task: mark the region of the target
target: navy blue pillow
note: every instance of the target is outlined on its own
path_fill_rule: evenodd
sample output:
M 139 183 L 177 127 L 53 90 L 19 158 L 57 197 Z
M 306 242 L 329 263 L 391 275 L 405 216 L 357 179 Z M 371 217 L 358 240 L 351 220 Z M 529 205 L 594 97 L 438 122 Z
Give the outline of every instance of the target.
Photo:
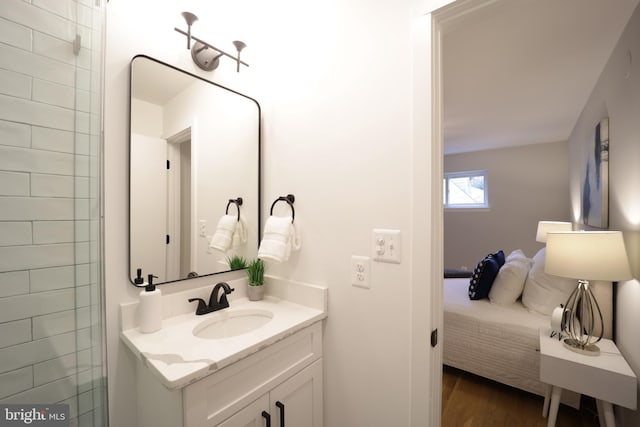
M 498 253 L 488 255 L 478 263 L 472 274 L 468 291 L 469 298 L 472 300 L 478 300 L 487 298 L 492 285 L 501 267 L 505 261 L 503 252 L 499 251 Z
M 503 250 L 499 250 L 498 252 L 491 254 L 486 255 L 489 256 L 493 256 L 496 260 L 497 261 L 499 266 L 501 267 L 505 264 L 506 260 Z

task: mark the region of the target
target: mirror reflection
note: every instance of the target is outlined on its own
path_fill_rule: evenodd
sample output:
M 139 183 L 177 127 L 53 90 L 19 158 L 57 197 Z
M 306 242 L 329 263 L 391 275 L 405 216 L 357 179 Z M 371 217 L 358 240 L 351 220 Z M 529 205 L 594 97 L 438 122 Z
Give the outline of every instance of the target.
M 157 276 L 156 284 L 229 271 L 229 259 L 235 255 L 250 259 L 256 256 L 259 240 L 259 207 L 260 107 L 253 99 L 141 54 L 131 61 L 130 137 L 130 279 L 134 280 L 140 268 L 145 279 L 149 273 Z

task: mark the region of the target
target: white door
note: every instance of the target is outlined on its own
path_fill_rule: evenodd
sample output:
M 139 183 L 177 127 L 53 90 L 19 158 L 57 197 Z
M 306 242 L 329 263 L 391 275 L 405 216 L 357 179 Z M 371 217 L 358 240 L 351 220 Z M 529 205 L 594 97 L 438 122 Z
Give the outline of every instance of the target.
M 148 274 L 153 274 L 158 277 L 155 281 L 160 282 L 165 281 L 167 220 L 166 216 L 167 204 L 167 148 L 165 139 L 137 134 L 132 134 L 131 153 L 131 196 L 130 223 L 137 226 L 131 228 L 131 248 L 132 272 L 131 277 L 135 277 L 136 268 L 142 268 L 144 277 Z

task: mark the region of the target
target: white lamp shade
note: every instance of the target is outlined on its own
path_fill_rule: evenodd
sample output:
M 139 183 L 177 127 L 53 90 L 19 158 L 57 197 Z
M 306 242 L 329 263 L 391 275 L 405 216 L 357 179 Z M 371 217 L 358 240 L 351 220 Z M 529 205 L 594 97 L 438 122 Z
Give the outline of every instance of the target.
M 632 278 L 622 233 L 618 231 L 577 231 L 575 232 L 551 232 L 547 233 L 546 249 L 545 272 L 557 276 L 583 280 L 622 281 Z
M 547 240 L 547 233 L 554 231 L 572 231 L 572 225 L 570 222 L 550 221 L 539 221 L 538 224 L 536 236 L 536 241 L 538 242 L 545 243 Z

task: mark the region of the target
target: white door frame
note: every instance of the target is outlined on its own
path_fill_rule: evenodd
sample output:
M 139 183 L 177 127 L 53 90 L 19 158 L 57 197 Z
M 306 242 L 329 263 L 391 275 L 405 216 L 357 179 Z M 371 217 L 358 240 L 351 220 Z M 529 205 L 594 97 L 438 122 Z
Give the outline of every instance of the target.
M 443 272 L 443 209 L 442 204 L 443 150 L 442 37 L 458 18 L 500 0 L 441 0 L 431 2 L 431 8 L 425 11 L 414 32 L 414 76 L 413 193 L 413 228 L 414 232 L 412 268 L 412 342 L 412 399 L 411 426 L 426 425 L 441 426 L 442 384 Z M 425 351 L 424 341 L 429 341 L 429 335 L 434 329 L 438 329 L 438 345 Z M 430 314 L 420 315 L 426 299 Z M 425 387 L 419 383 L 424 380 L 429 384 Z M 425 166 L 430 166 L 429 171 L 422 172 Z M 423 262 L 425 253 L 429 263 Z M 423 364 L 428 359 L 426 372 Z M 420 324 L 431 326 L 427 330 Z M 430 140 L 432 144 L 424 144 Z M 431 285 L 425 284 L 426 279 Z

